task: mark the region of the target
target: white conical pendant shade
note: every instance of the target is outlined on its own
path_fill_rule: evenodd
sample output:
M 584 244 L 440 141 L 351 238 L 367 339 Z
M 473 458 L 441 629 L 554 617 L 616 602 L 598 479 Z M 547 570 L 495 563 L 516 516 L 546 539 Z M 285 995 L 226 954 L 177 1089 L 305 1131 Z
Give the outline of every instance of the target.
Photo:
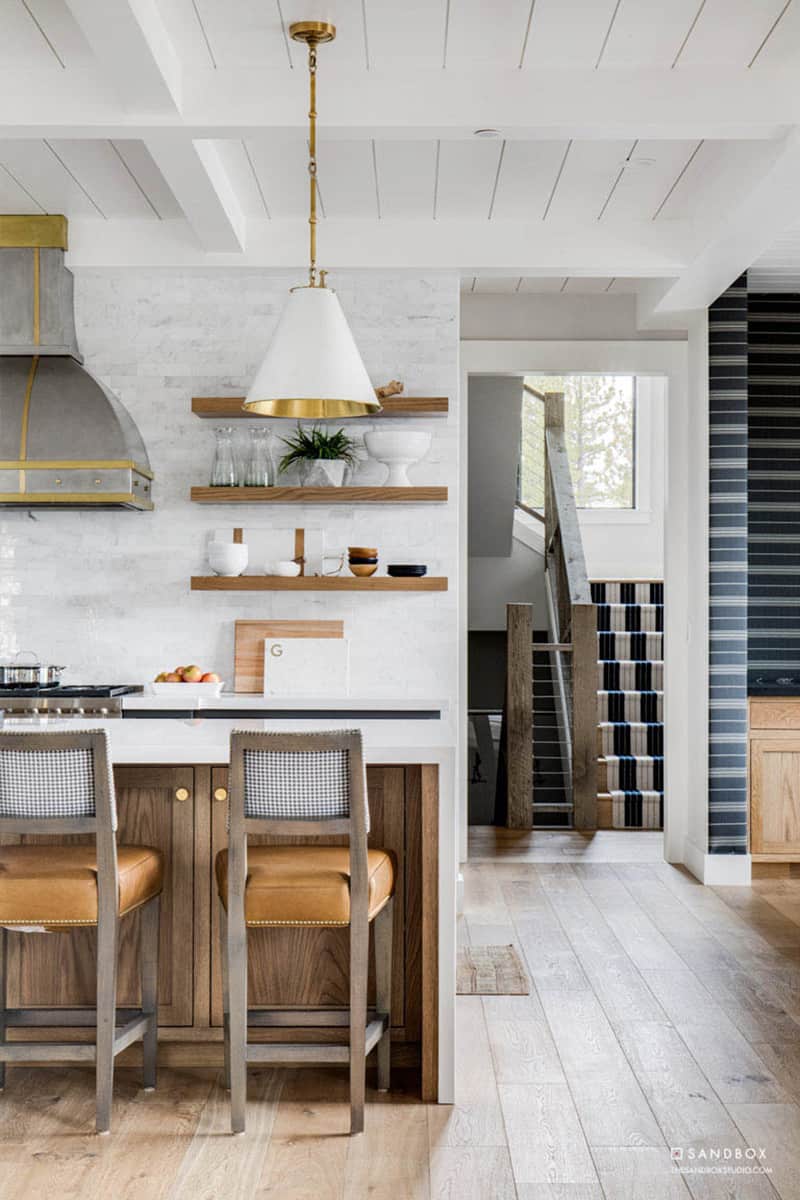
M 381 409 L 335 292 L 323 287 L 296 288 L 291 292 L 263 361 L 245 400 L 244 408 L 266 415 L 301 418 L 314 418 L 364 415 Z

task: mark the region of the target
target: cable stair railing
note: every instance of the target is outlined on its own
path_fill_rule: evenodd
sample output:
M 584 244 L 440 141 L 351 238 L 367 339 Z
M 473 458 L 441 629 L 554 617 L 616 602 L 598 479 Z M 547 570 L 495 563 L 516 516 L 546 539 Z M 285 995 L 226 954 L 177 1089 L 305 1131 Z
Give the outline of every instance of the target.
M 597 617 L 587 573 L 567 453 L 564 425 L 564 398 L 562 393 L 541 394 L 527 387 L 545 403 L 544 506 L 545 588 L 547 612 L 536 616 L 547 624 L 548 641 L 534 641 L 534 615 L 532 604 L 507 604 L 506 687 L 501 744 L 501 763 L 498 816 L 509 828 L 530 829 L 541 816 L 543 827 L 570 826 L 587 832 L 597 829 L 597 748 L 598 705 L 597 692 Z

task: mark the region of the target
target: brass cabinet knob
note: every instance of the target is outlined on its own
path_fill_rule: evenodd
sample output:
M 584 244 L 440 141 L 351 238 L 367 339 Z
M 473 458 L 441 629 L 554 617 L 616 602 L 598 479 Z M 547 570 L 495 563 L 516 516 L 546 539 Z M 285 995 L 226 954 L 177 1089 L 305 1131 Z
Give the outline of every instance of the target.
M 190 793 L 188 789 L 184 787 L 180 787 L 175 790 L 175 799 L 178 801 L 183 802 L 189 799 Z
M 226 788 L 222 787 L 217 787 L 214 792 L 214 799 L 217 801 L 223 801 L 227 800 L 228 796 L 228 792 Z

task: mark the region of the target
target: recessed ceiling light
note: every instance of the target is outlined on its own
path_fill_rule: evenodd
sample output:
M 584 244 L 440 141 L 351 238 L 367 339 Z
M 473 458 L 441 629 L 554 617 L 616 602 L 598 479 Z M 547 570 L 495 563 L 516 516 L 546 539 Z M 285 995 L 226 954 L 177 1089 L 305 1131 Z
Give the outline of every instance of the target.
M 622 167 L 651 168 L 656 165 L 656 159 L 652 157 L 639 156 L 624 159 L 618 164 Z
M 502 136 L 499 130 L 495 128 L 481 128 L 473 131 L 473 136 L 480 138 L 498 138 Z

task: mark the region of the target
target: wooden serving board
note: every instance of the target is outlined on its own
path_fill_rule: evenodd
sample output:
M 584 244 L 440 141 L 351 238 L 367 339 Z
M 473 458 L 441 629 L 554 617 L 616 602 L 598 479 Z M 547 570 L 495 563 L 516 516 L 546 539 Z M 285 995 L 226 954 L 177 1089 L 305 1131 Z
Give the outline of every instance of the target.
M 237 620 L 235 624 L 234 691 L 238 693 L 264 692 L 264 639 L 309 638 L 344 638 L 344 622 L 340 620 Z

